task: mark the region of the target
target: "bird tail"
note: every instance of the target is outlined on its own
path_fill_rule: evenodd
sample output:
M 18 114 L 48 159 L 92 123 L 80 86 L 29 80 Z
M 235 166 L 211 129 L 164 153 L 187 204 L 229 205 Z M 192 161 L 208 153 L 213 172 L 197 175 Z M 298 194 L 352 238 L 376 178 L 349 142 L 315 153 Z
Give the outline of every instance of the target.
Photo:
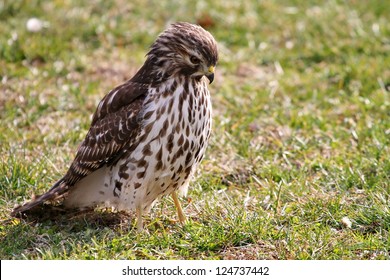
M 22 205 L 17 206 L 12 210 L 11 215 L 11 216 L 15 217 L 40 205 L 47 201 L 54 201 L 59 199 L 60 198 L 68 191 L 69 187 L 63 179 L 63 178 L 58 181 L 51 187 L 49 191 L 48 191 L 42 195 L 34 198 L 30 201 Z

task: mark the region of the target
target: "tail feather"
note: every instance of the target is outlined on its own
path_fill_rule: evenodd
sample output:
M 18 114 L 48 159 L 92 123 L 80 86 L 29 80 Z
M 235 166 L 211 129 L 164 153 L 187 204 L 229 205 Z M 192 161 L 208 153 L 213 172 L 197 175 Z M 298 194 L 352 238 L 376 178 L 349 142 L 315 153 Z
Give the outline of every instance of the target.
M 32 200 L 22 205 L 20 205 L 14 208 L 11 213 L 11 216 L 15 217 L 40 205 L 47 201 L 54 201 L 60 198 L 68 191 L 69 187 L 63 179 L 62 179 L 58 181 L 50 188 L 51 189 L 42 195 L 32 199 Z

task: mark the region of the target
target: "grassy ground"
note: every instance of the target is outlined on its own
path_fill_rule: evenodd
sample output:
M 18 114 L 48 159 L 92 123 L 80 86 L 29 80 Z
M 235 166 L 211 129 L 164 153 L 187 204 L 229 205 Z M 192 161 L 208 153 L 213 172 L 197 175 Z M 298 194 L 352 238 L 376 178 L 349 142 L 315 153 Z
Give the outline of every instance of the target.
M 108 1 L 98 0 L 82 4 L 77 1 L 7 1 L 0 1 L 0 255 L 3 259 L 318 259 L 390 259 L 390 253 L 390 142 L 390 6 L 383 1 L 260 1 L 187 1 L 123 1 Z M 138 234 L 128 216 L 100 211 L 90 214 L 66 215 L 55 220 L 45 220 L 38 223 L 10 218 L 9 213 L 14 205 L 48 189 L 67 169 L 78 145 L 85 135 L 93 112 L 99 100 L 113 87 L 131 76 L 142 63 L 148 47 L 168 23 L 180 20 L 201 23 L 211 31 L 219 43 L 220 59 L 215 82 L 211 86 L 214 110 L 213 136 L 206 157 L 183 205 L 190 220 L 184 227 L 172 221 L 176 218 L 173 203 L 169 197 L 158 203 L 147 220 L 147 231 Z M 45 22 L 43 30 L 37 33 L 29 33 L 24 25 L 30 17 L 38 17 Z

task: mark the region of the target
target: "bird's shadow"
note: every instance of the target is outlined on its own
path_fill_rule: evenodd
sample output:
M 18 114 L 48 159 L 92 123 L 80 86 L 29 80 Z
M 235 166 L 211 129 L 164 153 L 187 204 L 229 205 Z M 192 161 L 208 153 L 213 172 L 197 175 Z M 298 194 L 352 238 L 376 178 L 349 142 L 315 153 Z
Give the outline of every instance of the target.
M 116 229 L 124 225 L 128 226 L 133 217 L 131 214 L 124 212 L 118 212 L 110 211 L 107 209 L 82 209 L 70 210 L 60 206 L 55 206 L 48 204 L 43 204 L 28 211 L 20 214 L 16 217 L 18 218 L 31 226 L 37 226 L 41 224 L 57 226 L 61 230 L 72 232 L 75 232 L 83 230 L 87 227 L 93 229 L 109 228 Z
M 16 217 L 10 218 L 1 222 L 0 231 L 0 255 L 1 259 L 21 258 L 26 251 L 34 250 L 32 248 L 39 248 L 41 244 L 40 239 L 49 239 L 44 242 L 51 244 L 57 243 L 49 236 L 58 234 L 70 242 L 77 239 L 77 236 L 84 232 L 92 230 L 96 236 L 100 236 L 100 232 L 106 231 L 110 229 L 114 231 L 127 232 L 136 232 L 136 229 L 133 215 L 123 212 L 115 212 L 105 209 L 69 210 L 50 205 L 42 205 L 31 211 L 22 214 Z

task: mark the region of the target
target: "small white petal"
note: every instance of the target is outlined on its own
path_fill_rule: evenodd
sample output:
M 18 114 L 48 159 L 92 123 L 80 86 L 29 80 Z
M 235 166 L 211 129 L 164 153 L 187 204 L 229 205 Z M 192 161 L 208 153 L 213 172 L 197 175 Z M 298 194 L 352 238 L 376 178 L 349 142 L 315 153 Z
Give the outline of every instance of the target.
M 27 30 L 31 32 L 38 32 L 42 30 L 43 26 L 43 22 L 40 20 L 36 18 L 31 18 L 27 21 L 26 26 Z
M 341 223 L 347 228 L 351 228 L 352 226 L 352 221 L 346 216 L 341 219 Z

